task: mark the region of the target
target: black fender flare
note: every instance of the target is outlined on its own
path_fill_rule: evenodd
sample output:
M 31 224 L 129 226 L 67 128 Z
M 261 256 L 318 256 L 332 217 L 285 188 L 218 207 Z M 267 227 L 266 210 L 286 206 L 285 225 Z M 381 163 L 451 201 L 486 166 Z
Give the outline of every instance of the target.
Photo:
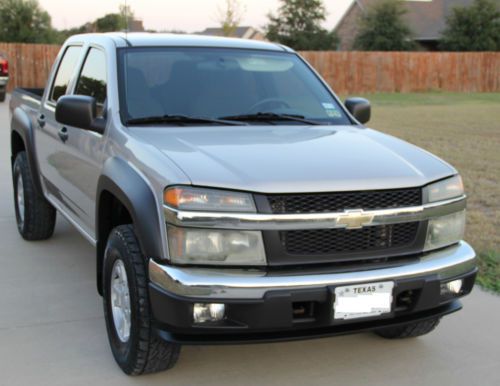
M 18 107 L 13 112 L 11 123 L 11 164 L 13 165 L 15 160 L 15 156 L 12 151 L 13 132 L 17 133 L 23 141 L 34 185 L 36 192 L 43 197 L 43 192 L 39 170 L 36 158 L 36 150 L 34 142 L 34 130 L 32 122 L 27 113 L 22 108 Z
M 163 251 L 162 233 L 156 199 L 152 190 L 142 176 L 132 167 L 120 158 L 114 157 L 106 161 L 98 181 L 96 199 L 96 227 L 97 279 L 98 289 L 101 294 L 102 287 L 102 264 L 108 235 L 103 232 L 104 222 L 100 219 L 101 207 L 101 197 L 104 192 L 108 192 L 118 199 L 127 210 L 132 218 L 135 232 L 139 242 L 142 254 L 147 258 L 162 258 Z

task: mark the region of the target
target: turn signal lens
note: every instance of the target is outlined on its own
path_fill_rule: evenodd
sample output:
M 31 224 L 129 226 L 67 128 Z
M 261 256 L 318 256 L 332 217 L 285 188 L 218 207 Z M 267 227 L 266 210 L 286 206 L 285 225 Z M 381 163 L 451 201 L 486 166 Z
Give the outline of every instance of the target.
M 182 189 L 180 188 L 172 188 L 164 191 L 164 202 L 165 204 L 178 209 L 181 198 L 182 193 Z
M 8 76 L 9 72 L 8 67 L 8 63 L 5 59 L 5 61 L 1 61 L 0 59 L 0 75 L 4 76 Z

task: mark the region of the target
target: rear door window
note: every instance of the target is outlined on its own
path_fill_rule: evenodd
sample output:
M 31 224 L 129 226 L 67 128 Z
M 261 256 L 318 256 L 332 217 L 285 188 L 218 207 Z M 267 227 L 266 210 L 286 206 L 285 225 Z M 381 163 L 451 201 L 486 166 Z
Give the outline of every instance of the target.
M 50 101 L 56 102 L 61 96 L 65 95 L 79 59 L 82 47 L 78 46 L 69 46 L 66 50 L 59 66 L 52 88 L 50 96 Z

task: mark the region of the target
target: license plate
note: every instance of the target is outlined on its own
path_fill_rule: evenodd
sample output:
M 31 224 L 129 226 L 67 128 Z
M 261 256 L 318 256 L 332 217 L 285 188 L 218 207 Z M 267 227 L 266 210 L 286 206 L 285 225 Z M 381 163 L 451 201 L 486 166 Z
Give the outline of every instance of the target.
M 335 288 L 334 319 L 352 319 L 378 316 L 391 312 L 392 304 L 394 282 L 381 282 L 377 283 L 373 283 L 345 286 Z

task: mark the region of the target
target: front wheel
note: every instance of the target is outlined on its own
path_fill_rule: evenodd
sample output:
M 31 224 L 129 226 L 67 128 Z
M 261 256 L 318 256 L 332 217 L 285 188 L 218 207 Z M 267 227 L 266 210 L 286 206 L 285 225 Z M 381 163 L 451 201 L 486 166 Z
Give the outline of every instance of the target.
M 137 375 L 158 372 L 172 368 L 177 362 L 180 351 L 180 345 L 168 343 L 160 339 L 153 333 L 151 323 L 152 318 L 149 301 L 145 260 L 140 251 L 139 245 L 132 225 L 121 225 L 112 230 L 107 243 L 104 259 L 103 274 L 103 303 L 108 337 L 113 355 L 117 363 L 126 374 Z
M 387 339 L 401 339 L 418 337 L 429 333 L 433 331 L 438 325 L 440 321 L 440 317 L 432 319 L 414 323 L 406 324 L 399 326 L 393 327 L 389 327 L 376 330 L 375 333 L 380 336 Z

